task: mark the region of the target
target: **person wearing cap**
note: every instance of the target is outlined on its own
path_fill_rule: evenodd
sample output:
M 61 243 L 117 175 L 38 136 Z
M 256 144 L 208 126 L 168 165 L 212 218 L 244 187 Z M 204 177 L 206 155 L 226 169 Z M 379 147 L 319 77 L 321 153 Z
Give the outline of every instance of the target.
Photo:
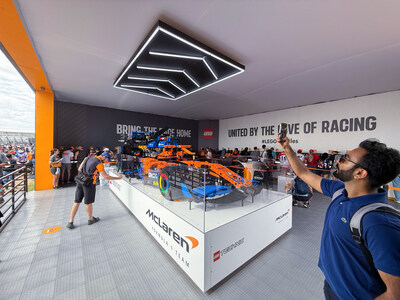
M 305 158 L 303 154 L 302 153 L 302 149 L 298 149 L 297 152 L 296 156 L 304 163 L 305 162 Z
M 316 168 L 318 164 L 319 156 L 316 154 L 314 149 L 310 149 L 308 154 L 305 157 L 305 162 L 312 172 L 317 173 L 318 173 L 316 169 Z
M 19 163 L 26 163 L 27 159 L 27 156 L 24 150 L 23 149 L 19 149 L 16 154 L 17 155 L 15 155 Z
M 100 220 L 98 217 L 94 217 L 92 213 L 93 209 L 92 205 L 95 201 L 96 183 L 97 177 L 95 176 L 99 173 L 104 179 L 109 180 L 120 180 L 123 176 L 114 177 L 109 175 L 105 172 L 103 163 L 108 159 L 103 155 L 104 153 L 100 156 L 94 155 L 90 156 L 85 159 L 79 167 L 78 171 L 83 173 L 87 175 L 92 175 L 92 182 L 88 185 L 83 184 L 77 182 L 75 197 L 74 203 L 71 209 L 70 218 L 69 222 L 66 227 L 70 229 L 74 229 L 75 227 L 73 223 L 76 214 L 83 199 L 86 206 L 86 211 L 88 215 L 88 225 L 92 225 Z
M 112 156 L 110 152 L 109 148 L 104 148 L 103 151 L 102 155 L 106 157 L 107 158 L 106 162 L 110 161 L 110 160 Z

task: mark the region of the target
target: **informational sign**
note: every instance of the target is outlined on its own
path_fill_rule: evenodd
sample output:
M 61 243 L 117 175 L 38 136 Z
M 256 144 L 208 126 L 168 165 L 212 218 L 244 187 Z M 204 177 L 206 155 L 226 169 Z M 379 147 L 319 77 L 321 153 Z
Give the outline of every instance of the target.
M 163 128 L 164 127 L 150 126 L 144 126 L 128 124 L 118 124 L 120 123 L 116 124 L 116 134 L 121 135 L 129 135 L 133 132 L 138 131 L 142 131 L 148 133 L 154 133 Z M 190 129 L 174 128 L 170 128 L 164 133 L 166 134 L 180 138 L 191 138 L 192 136 L 192 130 Z
M 86 151 L 91 146 L 102 148 L 102 146 L 112 149 L 123 144 L 119 141 L 123 138 L 131 135 L 132 131 L 155 132 L 164 127 L 168 127 L 166 134 L 179 138 L 182 144 L 186 145 L 190 145 L 197 150 L 199 132 L 198 131 L 198 121 L 180 118 L 128 111 L 124 111 L 116 109 L 56 101 L 55 106 L 56 115 L 55 122 L 55 144 L 67 148 L 72 145 L 82 145 Z
M 376 138 L 394 148 L 400 149 L 400 139 L 392 139 L 396 132 L 397 115 L 400 110 L 400 91 L 392 92 L 319 104 L 300 107 L 242 117 L 220 120 L 219 147 L 231 148 L 254 147 L 260 147 L 264 144 L 268 147 L 279 147 L 276 138 L 280 130 L 280 123 L 287 123 L 287 134 L 294 149 L 304 149 L 307 153 L 309 149 L 315 149 L 319 152 L 326 152 L 337 149 L 342 152 L 357 147 L 362 140 L 370 138 Z
M 205 270 L 206 282 L 209 286 L 206 289 L 215 285 L 242 265 L 287 231 L 292 227 L 292 200 L 290 195 L 289 195 L 272 204 L 215 229 L 207 233 L 207 238 L 210 242 L 211 247 L 206 252 Z

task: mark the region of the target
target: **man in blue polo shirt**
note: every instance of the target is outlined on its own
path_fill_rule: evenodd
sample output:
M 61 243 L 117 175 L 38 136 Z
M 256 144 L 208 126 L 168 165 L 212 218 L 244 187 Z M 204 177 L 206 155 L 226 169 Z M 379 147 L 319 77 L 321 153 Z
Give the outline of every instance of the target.
M 304 181 L 316 190 L 333 199 L 327 210 L 321 240 L 320 256 L 318 264 L 325 276 L 324 291 L 325 299 L 400 299 L 400 219 L 390 214 L 377 212 L 365 215 L 362 225 L 365 244 L 371 255 L 378 274 L 371 269 L 366 258 L 358 244 L 354 242 L 349 229 L 349 222 L 352 216 L 360 207 L 373 203 L 386 203 L 386 192 L 379 187 L 393 180 L 400 172 L 400 155 L 398 151 L 378 142 L 367 140 L 361 143 L 358 148 L 348 151 L 339 160 L 334 176 L 342 181 L 336 181 L 325 179 L 309 171 L 297 157 L 290 145 L 288 137 L 281 141 L 278 134 L 278 142 L 284 150 L 294 172 Z

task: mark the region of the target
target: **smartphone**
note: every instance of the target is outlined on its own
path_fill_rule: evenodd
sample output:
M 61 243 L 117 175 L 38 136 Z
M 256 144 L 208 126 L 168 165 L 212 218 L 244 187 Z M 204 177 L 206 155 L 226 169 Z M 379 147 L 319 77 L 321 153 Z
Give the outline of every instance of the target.
M 280 140 L 283 141 L 287 134 L 287 123 L 281 123 L 280 126 Z

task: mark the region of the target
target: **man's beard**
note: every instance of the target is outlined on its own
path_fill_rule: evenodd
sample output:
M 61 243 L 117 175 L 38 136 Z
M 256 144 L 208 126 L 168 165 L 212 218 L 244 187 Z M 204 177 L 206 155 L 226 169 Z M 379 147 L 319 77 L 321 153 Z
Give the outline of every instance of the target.
M 354 166 L 354 167 L 348 170 L 336 170 L 333 174 L 336 178 L 343 182 L 347 182 L 352 180 L 353 178 L 353 172 L 357 167 L 358 166 Z

